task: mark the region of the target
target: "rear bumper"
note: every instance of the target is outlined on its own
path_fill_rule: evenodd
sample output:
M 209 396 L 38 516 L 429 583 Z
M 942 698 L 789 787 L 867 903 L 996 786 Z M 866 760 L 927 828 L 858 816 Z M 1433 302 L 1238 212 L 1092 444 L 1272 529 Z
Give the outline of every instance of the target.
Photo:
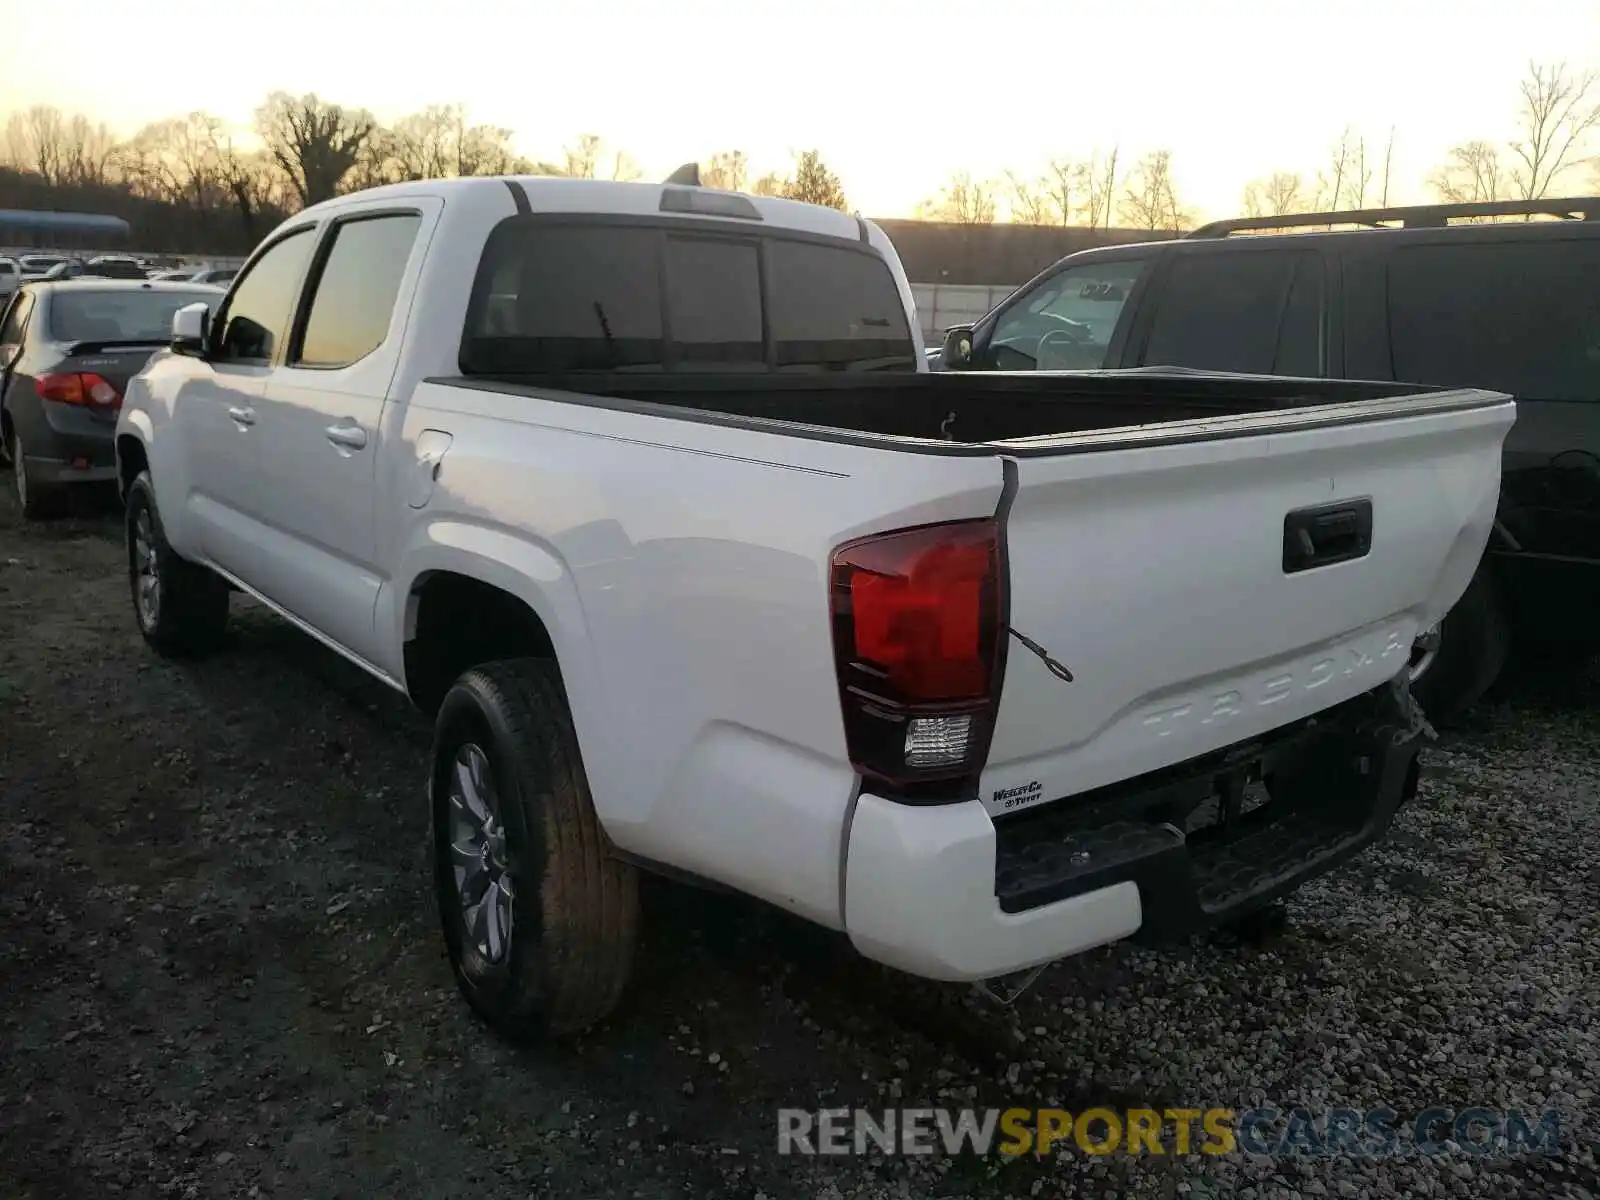
M 1402 684 L 1389 684 L 1297 726 L 1135 780 L 993 820 L 977 802 L 918 808 L 867 795 L 860 797 L 850 826 L 844 904 L 846 928 L 858 949 L 867 956 L 926 978 L 968 981 L 1006 974 L 1127 937 L 1178 938 L 1260 907 L 1342 862 L 1384 835 L 1398 807 L 1416 791 L 1418 748 L 1427 727 Z M 1271 798 L 1249 810 L 1249 792 L 1267 793 Z M 1245 793 L 1237 810 L 1227 800 Z
M 41 457 L 31 454 L 26 454 L 26 467 L 30 484 L 51 486 L 84 483 L 101 483 L 114 481 L 117 477 L 116 463 L 102 464 L 85 457 L 62 459 Z
M 116 479 L 114 439 L 116 422 L 73 406 L 41 402 L 30 408 L 18 406 L 13 414 L 25 451 L 30 481 L 38 485 L 108 482 Z

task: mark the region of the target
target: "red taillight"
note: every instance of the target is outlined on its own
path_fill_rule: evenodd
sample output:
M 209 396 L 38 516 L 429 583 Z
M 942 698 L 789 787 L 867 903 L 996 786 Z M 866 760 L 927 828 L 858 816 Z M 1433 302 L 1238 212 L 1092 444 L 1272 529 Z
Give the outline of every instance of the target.
M 831 585 L 836 661 L 851 759 L 860 772 L 895 787 L 940 781 L 946 792 L 965 781 L 975 781 L 993 724 L 1002 638 L 1000 540 L 996 521 L 982 520 L 921 527 L 868 538 L 840 547 L 832 557 Z
M 36 392 L 43 399 L 59 403 L 80 405 L 101 409 L 115 409 L 121 407 L 122 395 L 117 388 L 98 374 L 91 372 L 55 372 L 39 375 L 35 381 Z

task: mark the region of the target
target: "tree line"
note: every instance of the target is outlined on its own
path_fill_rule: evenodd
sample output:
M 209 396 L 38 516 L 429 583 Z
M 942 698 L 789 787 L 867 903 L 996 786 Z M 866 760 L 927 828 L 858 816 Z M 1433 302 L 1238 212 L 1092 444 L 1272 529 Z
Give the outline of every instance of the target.
M 222 253 L 247 251 L 273 226 L 297 210 L 344 193 L 406 180 L 483 175 L 521 174 L 633 180 L 641 176 L 635 159 L 591 132 L 579 135 L 557 162 L 528 159 L 515 151 L 511 129 L 471 121 L 463 104 L 434 105 L 384 126 L 368 112 L 308 95 L 275 92 L 255 111 L 251 142 L 242 141 L 218 115 L 197 111 L 150 123 L 125 140 L 115 136 L 107 125 L 42 104 L 10 115 L 0 133 L 0 207 L 92 212 L 121 216 L 132 224 L 134 242 L 143 249 Z M 743 152 L 717 153 L 704 166 L 703 180 L 715 185 L 848 208 L 840 181 L 814 149 L 797 154 L 789 173 L 769 172 L 752 180 Z
M 1530 64 L 1520 84 L 1513 136 L 1508 141 L 1472 140 L 1452 148 L 1424 182 L 1437 199 L 1448 202 L 1547 199 L 1569 193 L 1575 185 L 1600 190 L 1600 158 L 1594 157 L 1600 136 L 1600 74 L 1562 64 Z M 976 180 L 968 171 L 957 171 L 936 196 L 919 206 L 918 216 L 964 224 L 987 224 L 1004 216 L 1011 221 L 1102 229 L 1114 222 L 1142 230 L 1181 230 L 1196 223 L 1191 207 L 1181 198 L 1171 150 L 1151 150 L 1119 169 L 1119 149 L 1114 146 L 1085 158 L 1051 157 L 1036 175 L 1007 172 L 999 179 Z M 1249 181 L 1242 190 L 1239 207 L 1247 216 L 1274 216 L 1386 206 L 1391 204 L 1396 130 L 1392 127 L 1375 139 L 1351 127 L 1342 131 L 1329 147 L 1324 165 L 1311 172 L 1279 170 Z M 1589 169 L 1589 179 L 1580 181 L 1581 169 Z
M 595 133 L 580 134 L 557 161 L 531 160 L 516 152 L 511 129 L 471 121 L 461 104 L 434 105 L 384 126 L 367 110 L 275 91 L 255 110 L 251 140 L 243 142 L 221 118 L 201 110 L 155 122 L 121 140 L 104 124 L 42 104 L 10 115 L 0 136 L 0 207 L 106 212 L 130 220 L 137 245 L 152 250 L 243 252 L 286 215 L 339 194 L 402 180 L 516 173 L 627 180 L 641 176 L 636 160 Z M 972 225 L 1004 220 L 1039 225 L 1179 231 L 1194 224 L 1194 212 L 1182 195 L 1173 151 L 1154 149 L 1130 160 L 1114 145 L 1084 157 L 1052 156 L 1038 172 L 1007 171 L 1000 179 L 981 179 L 960 170 L 916 210 L 920 218 Z M 1545 198 L 1570 191 L 1581 168 L 1591 170 L 1590 187 L 1600 188 L 1600 74 L 1562 64 L 1530 64 L 1520 83 L 1512 137 L 1503 142 L 1480 139 L 1454 146 L 1425 180 L 1431 192 L 1446 202 Z M 1332 142 L 1323 165 L 1312 172 L 1280 170 L 1249 180 L 1239 204 L 1246 215 L 1267 216 L 1389 205 L 1391 197 L 1395 128 L 1378 138 L 1348 127 Z M 719 151 L 701 164 L 701 179 L 709 185 L 850 209 L 841 181 L 814 149 L 797 153 L 788 171 L 754 174 L 742 150 Z

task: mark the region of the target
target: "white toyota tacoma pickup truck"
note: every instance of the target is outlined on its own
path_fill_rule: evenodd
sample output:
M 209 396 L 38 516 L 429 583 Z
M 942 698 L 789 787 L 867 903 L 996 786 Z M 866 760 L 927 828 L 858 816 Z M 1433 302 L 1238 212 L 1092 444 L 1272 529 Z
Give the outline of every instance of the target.
M 257 249 L 219 305 L 179 311 L 171 348 L 130 383 L 116 436 L 134 613 L 157 652 L 194 655 L 220 645 L 233 590 L 246 592 L 434 714 L 431 816 L 443 929 L 462 991 L 493 1027 L 508 1032 L 577 1030 L 612 1010 L 628 978 L 637 922 L 636 871 L 655 868 L 743 891 L 846 934 L 863 955 L 935 980 L 988 980 L 1132 935 L 1187 932 L 1263 904 L 1377 839 L 1415 786 L 1422 721 L 1403 683 L 1409 647 L 1463 592 L 1490 533 L 1513 402 L 1499 393 L 1276 379 L 927 373 L 908 283 L 889 240 L 871 223 L 828 209 L 696 187 L 527 178 L 432 181 L 361 191 L 291 217 Z

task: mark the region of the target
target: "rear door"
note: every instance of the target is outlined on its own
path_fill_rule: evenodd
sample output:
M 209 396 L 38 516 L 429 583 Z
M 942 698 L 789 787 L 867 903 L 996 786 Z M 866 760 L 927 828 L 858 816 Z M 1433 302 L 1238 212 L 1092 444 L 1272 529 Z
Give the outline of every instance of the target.
M 381 659 L 382 649 L 375 644 L 373 614 L 382 579 L 377 567 L 375 519 L 376 465 L 384 451 L 380 418 L 396 366 L 414 281 L 441 204 L 435 198 L 417 197 L 400 206 L 364 205 L 340 214 L 328 224 L 311 265 L 283 362 L 274 369 L 259 404 L 263 472 L 275 484 L 261 546 L 269 567 L 251 581 L 271 598 L 368 662 Z
M 1507 440 L 1501 520 L 1505 535 L 1497 547 L 1517 572 L 1539 577 L 1554 571 L 1548 591 L 1572 591 L 1600 565 L 1600 274 L 1600 238 L 1579 235 L 1552 223 L 1510 235 L 1496 229 L 1414 239 L 1396 248 L 1387 261 L 1389 348 L 1395 379 L 1441 384 L 1469 384 L 1507 391 L 1519 399 L 1519 420 Z M 1584 589 L 1584 606 L 1592 606 L 1600 586 L 1591 581 Z M 1588 565 L 1581 577 L 1571 573 L 1577 559 Z M 1591 623 L 1592 607 L 1577 617 Z

